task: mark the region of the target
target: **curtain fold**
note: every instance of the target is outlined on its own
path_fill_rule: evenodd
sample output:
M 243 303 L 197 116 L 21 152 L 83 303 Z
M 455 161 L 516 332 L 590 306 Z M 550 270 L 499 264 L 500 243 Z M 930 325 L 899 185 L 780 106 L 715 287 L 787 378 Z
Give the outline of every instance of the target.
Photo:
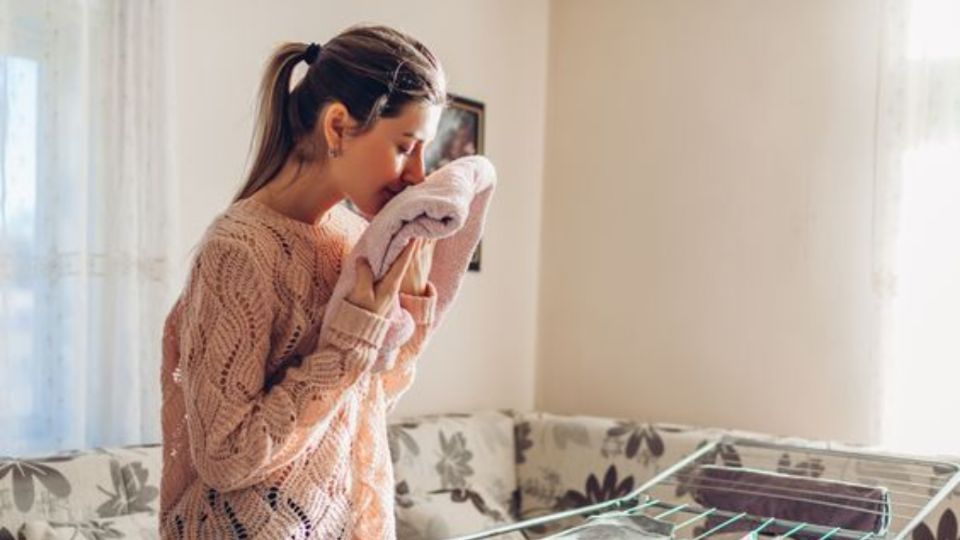
M 123 1 L 0 0 L 0 352 L 0 378 L 0 454 L 28 454 L 55 450 L 159 441 L 159 355 L 163 310 L 169 298 L 169 255 L 173 185 L 170 150 L 167 17 L 162 0 Z
M 957 240 L 960 229 L 960 34 L 956 31 L 960 18 L 960 0 L 885 0 L 885 20 L 881 36 L 877 128 L 877 167 L 874 281 L 882 319 L 878 342 L 885 373 L 882 420 L 883 443 L 907 451 L 960 453 L 960 436 L 949 417 L 960 408 L 960 391 L 956 390 L 960 371 L 960 244 Z

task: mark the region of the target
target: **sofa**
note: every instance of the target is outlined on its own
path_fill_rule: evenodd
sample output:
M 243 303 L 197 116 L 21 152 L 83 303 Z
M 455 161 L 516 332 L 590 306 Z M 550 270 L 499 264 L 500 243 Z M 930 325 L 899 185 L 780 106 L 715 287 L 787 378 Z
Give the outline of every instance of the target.
M 702 446 L 725 435 L 791 442 L 804 442 L 765 435 L 611 418 L 556 415 L 538 412 L 521 413 L 509 410 L 413 417 L 394 421 L 388 427 L 390 449 L 395 468 L 397 532 L 401 540 L 446 538 L 490 529 L 509 523 L 622 496 Z M 162 448 L 158 444 L 63 453 L 53 456 L 19 459 L 0 458 L 0 540 L 48 538 L 156 538 Z M 960 510 L 960 492 L 951 493 L 912 533 L 913 540 L 958 540 L 957 515 Z M 548 525 L 496 537 L 503 539 L 540 538 L 580 523 L 581 518 L 571 518 Z M 823 463 L 805 463 L 813 475 L 822 470 Z

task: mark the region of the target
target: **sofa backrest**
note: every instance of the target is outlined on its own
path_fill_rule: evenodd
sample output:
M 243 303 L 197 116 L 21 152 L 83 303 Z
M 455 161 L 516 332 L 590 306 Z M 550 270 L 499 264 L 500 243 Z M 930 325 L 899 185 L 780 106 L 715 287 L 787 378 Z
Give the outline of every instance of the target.
M 73 522 L 109 518 L 141 512 L 156 512 L 159 504 L 159 486 L 161 451 L 159 444 L 117 448 L 99 449 L 31 458 L 0 458 L 0 538 L 14 538 L 23 524 L 32 521 Z
M 392 421 L 387 428 L 396 481 L 396 509 L 398 538 L 419 540 L 451 537 L 489 529 L 512 521 L 516 507 L 516 483 L 514 423 L 511 411 L 487 411 L 467 414 L 430 415 Z M 504 539 L 521 537 L 515 535 Z
M 700 446 L 721 436 L 720 431 L 667 424 L 652 424 L 629 420 L 584 416 L 560 416 L 547 413 L 516 413 L 517 479 L 520 494 L 518 518 L 527 519 L 625 496 L 660 472 L 696 450 Z M 535 537 L 578 524 L 582 519 L 573 518 L 526 532 Z
M 457 489 L 468 489 L 487 493 L 497 505 L 509 508 L 516 484 L 514 421 L 509 411 L 485 411 L 475 413 L 420 416 L 391 422 L 388 428 L 390 448 L 394 466 L 395 480 L 403 493 L 420 494 Z

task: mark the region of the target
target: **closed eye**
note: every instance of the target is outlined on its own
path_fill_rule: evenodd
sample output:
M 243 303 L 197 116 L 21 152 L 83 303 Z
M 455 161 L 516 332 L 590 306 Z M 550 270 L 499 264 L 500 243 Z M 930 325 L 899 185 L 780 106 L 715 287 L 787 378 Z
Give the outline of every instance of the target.
M 403 148 L 405 147 L 399 146 L 398 149 L 399 153 L 403 154 L 404 155 L 412 155 L 413 152 L 415 148 L 415 145 L 408 148 Z

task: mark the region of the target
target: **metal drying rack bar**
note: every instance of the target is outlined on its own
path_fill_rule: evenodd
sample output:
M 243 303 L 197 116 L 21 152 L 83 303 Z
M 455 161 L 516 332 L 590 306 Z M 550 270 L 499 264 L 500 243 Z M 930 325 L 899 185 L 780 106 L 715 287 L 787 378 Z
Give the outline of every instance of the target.
M 751 531 L 738 530 L 745 536 L 758 534 L 775 526 L 784 531 L 777 536 L 788 537 L 802 533 L 804 537 L 824 540 L 902 540 L 960 484 L 960 465 L 950 462 L 884 453 L 858 452 L 844 449 L 768 442 L 736 437 L 726 437 L 708 443 L 655 476 L 627 495 L 615 499 L 534 518 L 460 537 L 455 540 L 479 540 L 576 517 L 594 518 L 636 514 L 655 509 L 663 510 L 657 514 L 644 514 L 656 519 L 676 519 L 690 515 L 694 516 L 674 523 L 675 536 L 684 540 L 701 540 L 720 533 L 731 532 L 731 527 L 739 522 L 756 523 Z M 859 482 L 879 486 L 889 486 L 891 514 L 887 517 L 890 527 L 883 532 L 860 531 L 727 511 L 716 508 L 708 508 L 656 495 L 666 486 L 674 486 L 690 479 L 691 471 L 702 465 L 705 458 L 716 459 L 721 446 L 738 449 L 741 455 L 760 460 L 770 459 L 773 465 L 783 453 L 797 453 L 820 459 L 834 458 L 848 461 L 840 468 L 841 478 L 823 475 L 822 479 L 848 481 L 851 475 Z M 711 516 L 724 521 L 688 536 L 684 536 L 689 527 Z M 795 491 L 805 496 L 792 499 L 811 503 L 810 492 Z M 784 487 L 780 492 L 768 496 L 790 499 L 782 491 L 790 491 Z M 919 467 L 917 471 L 906 473 L 904 468 Z M 905 502 L 907 498 L 919 499 L 923 502 Z M 838 505 L 814 500 L 815 504 Z M 903 509 L 912 509 L 908 514 L 899 513 Z M 778 464 L 779 470 L 792 470 Z M 916 476 L 927 482 L 914 482 Z M 758 486 L 747 484 L 746 489 Z

